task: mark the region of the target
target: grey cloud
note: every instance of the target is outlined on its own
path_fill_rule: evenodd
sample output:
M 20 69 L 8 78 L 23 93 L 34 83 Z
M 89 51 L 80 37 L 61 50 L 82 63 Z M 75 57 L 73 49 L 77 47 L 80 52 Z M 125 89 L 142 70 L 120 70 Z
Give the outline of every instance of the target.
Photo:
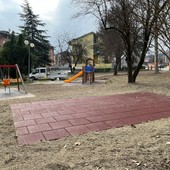
M 9 30 L 13 31 L 11 30 L 18 31 L 18 27 L 20 24 L 19 15 L 18 17 L 19 9 L 21 7 L 17 6 L 19 5 L 17 4 L 12 1 L 11 0 L 9 4 L 8 2 L 8 6 L 9 7 L 5 8 L 6 7 L 6 3 L 3 7 L 3 5 L 0 7 L 4 9 L 0 11 L 0 30 L 6 30 L 11 29 Z
M 44 21 L 41 21 L 46 23 L 46 25 L 45 29 L 48 30 L 47 35 L 51 36 L 50 41 L 52 45 L 56 45 L 54 44 L 55 40 L 55 37 L 64 33 L 67 33 L 71 35 L 80 36 L 89 32 L 98 30 L 97 29 L 97 25 L 94 18 L 90 17 L 74 19 L 72 19 L 73 14 L 75 13 L 75 9 L 70 5 L 71 0 L 60 0 L 59 5 L 54 13 L 51 14 L 53 19 L 54 20 L 42 20 Z M 0 30 L 6 30 L 10 29 L 16 31 L 14 32 L 19 32 L 19 26 L 23 24 L 22 23 L 18 14 L 22 11 L 21 6 L 16 3 L 12 1 L 8 1 L 8 7 L 10 7 L 5 9 L 7 10 L 1 11 L 0 12 Z M 1 3 L 4 0 L 0 0 Z

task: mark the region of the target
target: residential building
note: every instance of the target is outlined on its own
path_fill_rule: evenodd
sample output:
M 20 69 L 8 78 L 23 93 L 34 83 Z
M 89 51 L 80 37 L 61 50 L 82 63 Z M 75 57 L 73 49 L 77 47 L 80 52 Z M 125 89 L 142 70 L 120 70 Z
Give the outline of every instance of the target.
M 0 48 L 3 47 L 4 43 L 10 39 L 10 33 L 7 31 L 2 31 L 4 30 L 0 31 Z
M 54 47 L 52 46 L 50 46 L 49 53 L 49 58 L 51 61 L 50 65 L 51 64 L 52 65 L 56 65 L 56 59 L 54 51 Z
M 74 39 L 69 42 L 70 48 L 72 52 L 73 56 L 74 60 L 76 59 L 74 57 L 78 57 L 78 55 L 83 55 L 83 56 L 79 62 L 81 63 L 83 62 L 82 59 L 83 57 L 87 58 L 91 58 L 94 59 L 95 63 L 99 63 L 102 62 L 102 56 L 100 56 L 100 40 L 97 34 L 98 33 L 91 32 L 89 33 L 84 35 L 80 37 Z

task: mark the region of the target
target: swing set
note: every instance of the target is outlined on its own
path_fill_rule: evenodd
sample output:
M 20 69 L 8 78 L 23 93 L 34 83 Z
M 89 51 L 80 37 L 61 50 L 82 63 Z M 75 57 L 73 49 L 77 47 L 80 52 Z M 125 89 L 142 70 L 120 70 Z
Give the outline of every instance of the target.
M 19 67 L 16 63 L 15 65 L 0 65 L 0 71 L 1 77 L 0 77 L 2 82 L 2 86 L 4 86 L 5 92 L 8 86 L 9 90 L 10 93 L 10 86 L 11 82 L 10 75 L 10 69 L 15 69 L 16 71 L 16 79 L 18 91 L 20 91 L 20 86 L 19 79 L 20 79 L 24 88 L 25 93 L 27 93 L 24 83 L 23 79 L 21 75 L 21 73 L 19 69 Z M 6 71 L 5 75 L 4 72 L 4 71 Z M 7 68 L 7 72 L 6 70 Z

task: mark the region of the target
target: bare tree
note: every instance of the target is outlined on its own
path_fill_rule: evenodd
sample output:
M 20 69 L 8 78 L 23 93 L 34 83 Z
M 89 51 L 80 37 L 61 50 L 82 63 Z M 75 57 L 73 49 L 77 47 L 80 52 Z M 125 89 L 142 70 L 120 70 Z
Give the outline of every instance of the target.
M 159 46 L 158 50 L 161 51 L 170 61 L 170 54 L 169 56 L 170 48 L 170 17 L 169 13 L 170 11 L 170 7 L 167 7 L 167 10 L 165 14 L 161 16 L 158 16 L 159 24 L 157 28 L 158 30 L 158 39 L 160 43 L 159 42 Z M 166 50 L 168 49 L 168 54 Z
M 120 35 L 124 44 L 127 64 L 128 68 L 128 83 L 135 83 L 136 79 L 144 61 L 145 56 L 150 44 L 154 27 L 157 20 L 157 16 L 167 14 L 167 8 L 169 5 L 169 0 L 129 0 L 88 0 L 84 1 L 78 0 L 73 0 L 73 4 L 80 7 L 80 11 L 77 16 L 83 15 L 92 14 L 98 18 L 101 22 L 106 30 L 111 29 L 116 30 Z M 137 47 L 139 47 L 138 52 L 138 59 L 135 71 L 133 70 L 134 60 L 136 58 L 135 53 Z
M 70 52 L 73 57 L 74 66 L 73 69 L 73 73 L 75 69 L 75 68 L 79 62 L 85 62 L 85 60 L 87 57 L 87 49 L 86 49 L 88 45 L 88 42 L 84 42 L 80 39 L 71 39 L 73 40 L 69 41 L 69 46 L 71 46 Z
M 57 39 L 57 58 L 58 64 L 59 66 L 63 65 L 68 64 L 69 68 L 70 68 L 71 72 L 73 72 L 72 65 L 72 56 L 69 49 L 68 40 L 68 35 L 66 34 L 65 33 L 63 37 L 63 35 L 58 36 Z
M 100 25 L 99 35 L 101 39 L 102 55 L 104 56 L 105 62 L 111 62 L 113 63 L 114 71 L 114 75 L 117 75 L 117 71 L 121 69 L 121 58 L 123 55 L 124 50 L 124 46 L 121 38 L 119 34 L 116 30 L 106 30 L 101 26 Z
M 73 74 L 75 70 L 75 68 L 79 62 L 80 61 L 85 61 L 86 56 L 87 58 L 87 53 L 86 46 L 87 48 L 87 43 L 83 42 L 82 41 L 78 39 L 70 38 L 70 36 L 69 35 L 65 33 L 66 34 L 58 36 L 57 41 L 57 46 L 58 52 L 57 57 L 58 55 L 58 60 L 60 60 L 60 64 L 64 65 L 64 64 L 68 63 L 70 69 Z M 74 62 L 74 66 L 72 66 L 73 64 Z

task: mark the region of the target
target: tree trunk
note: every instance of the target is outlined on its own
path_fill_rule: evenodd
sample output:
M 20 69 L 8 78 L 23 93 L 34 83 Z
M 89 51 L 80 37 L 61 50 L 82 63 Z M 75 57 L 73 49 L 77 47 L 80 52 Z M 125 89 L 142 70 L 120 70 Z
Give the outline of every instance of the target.
M 144 63 L 144 61 L 148 47 L 149 40 L 150 34 L 152 32 L 149 31 L 148 33 L 146 29 L 145 35 L 145 39 L 142 52 L 139 63 L 138 64 L 136 68 L 136 69 L 133 74 L 133 78 L 134 82 L 135 82 L 141 68 L 143 63 Z
M 118 75 L 118 69 L 121 70 L 121 64 L 120 60 L 121 62 L 120 57 L 116 57 L 116 59 L 114 67 L 114 75 Z
M 121 68 L 121 57 L 122 56 L 118 57 L 118 69 L 120 72 Z
M 79 62 L 80 58 L 78 58 L 75 62 L 74 66 L 76 67 L 78 62 Z
M 114 67 L 114 75 L 117 75 L 117 64 L 115 64 Z
M 71 73 L 73 73 L 72 64 L 69 63 L 69 67 L 71 71 Z
M 132 58 L 131 45 L 129 41 L 129 39 L 127 39 L 128 44 L 127 42 L 128 49 L 127 52 L 127 58 L 126 58 L 128 70 L 128 83 L 134 83 L 135 82 L 133 78 L 133 73 L 132 62 Z
M 158 62 L 158 34 L 157 21 L 155 23 L 155 29 L 154 34 L 155 38 L 154 36 L 155 50 L 155 56 L 154 60 L 155 64 L 155 74 L 158 74 L 159 73 Z
M 133 72 L 132 67 L 133 66 L 129 66 L 128 69 L 128 83 L 134 83 L 135 81 L 133 77 L 132 70 Z
M 127 54 L 127 60 L 128 74 L 128 83 L 134 83 L 135 82 L 133 78 L 133 72 L 132 65 L 131 56 L 130 52 L 128 56 Z

